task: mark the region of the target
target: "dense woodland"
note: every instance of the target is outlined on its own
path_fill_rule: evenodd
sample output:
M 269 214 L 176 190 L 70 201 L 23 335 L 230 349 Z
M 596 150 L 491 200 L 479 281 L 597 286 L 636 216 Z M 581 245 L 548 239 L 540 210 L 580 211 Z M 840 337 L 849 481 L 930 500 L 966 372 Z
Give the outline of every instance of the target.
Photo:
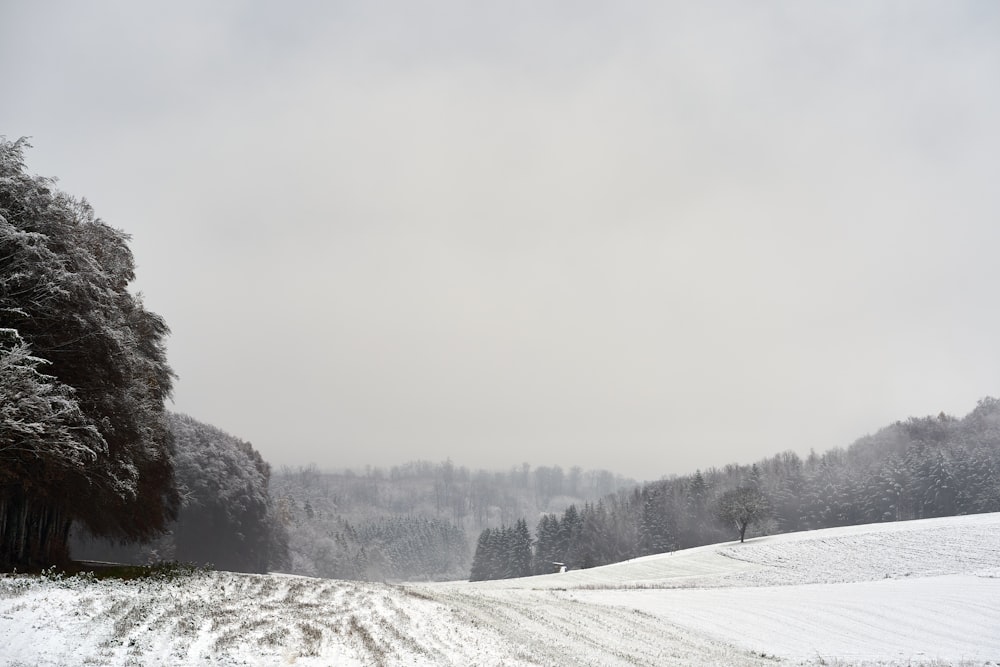
M 634 488 L 636 483 L 604 471 L 585 471 L 575 466 L 567 471 L 558 466 L 531 468 L 527 463 L 504 472 L 473 471 L 449 462 L 434 463 L 420 461 L 385 469 L 369 468 L 363 471 L 322 472 L 314 466 L 283 470 L 272 477 L 271 492 L 289 534 L 289 572 L 335 578 L 378 580 L 427 580 L 456 579 L 468 576 L 476 535 L 484 529 L 514 523 L 518 517 L 560 512 L 575 503 L 591 502 L 622 489 Z
M 943 414 L 897 422 L 844 448 L 802 458 L 789 451 L 747 466 L 732 465 L 650 483 L 604 497 L 600 501 L 567 508 L 561 515 L 545 514 L 539 518 L 531 542 L 525 541 L 523 521 L 481 533 L 470 572 L 470 579 L 493 579 L 556 571 L 559 567 L 586 568 L 661 552 L 735 539 L 745 530 L 751 535 L 878 522 L 1000 511 L 1000 400 L 986 397 L 962 420 Z
M 166 527 L 166 531 L 154 540 L 133 544 L 120 544 L 95 538 L 83 530 L 73 531 L 70 549 L 74 558 L 80 559 L 140 564 L 164 560 L 177 561 L 232 571 L 264 572 L 287 565 L 287 534 L 269 494 L 270 467 L 252 445 L 217 428 L 181 414 L 168 413 L 176 482 L 181 501 L 177 519 Z
M 167 324 L 128 289 L 136 274 L 127 234 L 100 221 L 86 202 L 58 191 L 53 180 L 27 174 L 24 158 L 27 142 L 0 140 L 0 570 L 33 569 L 69 563 L 71 527 L 78 555 L 116 555 L 134 558 L 174 558 L 238 570 L 265 571 L 269 565 L 285 563 L 284 525 L 276 519 L 268 493 L 269 467 L 251 446 L 212 427 L 166 411 L 165 401 L 172 389 L 173 374 L 166 361 Z
M 134 263 L 126 234 L 98 220 L 88 203 L 56 190 L 53 180 L 28 175 L 23 158 L 26 142 L 0 140 L 0 569 L 36 567 L 68 560 L 67 540 L 71 524 L 76 521 L 94 534 L 125 541 L 154 538 L 176 515 L 181 500 L 174 485 L 164 401 L 172 389 L 172 374 L 165 357 L 166 323 L 126 289 L 134 277 Z
M 474 471 L 451 464 L 418 462 L 390 469 L 323 473 L 313 466 L 274 474 L 251 445 L 210 426 L 164 409 L 174 381 L 165 354 L 166 323 L 128 290 L 135 269 L 126 234 L 100 221 L 87 203 L 55 189 L 53 180 L 27 174 L 23 158 L 26 142 L 0 140 L 0 570 L 36 568 L 68 562 L 71 526 L 77 556 L 180 560 L 260 573 L 273 567 L 301 574 L 358 579 L 500 578 L 600 565 L 643 555 L 765 533 L 1000 510 L 1000 400 L 985 398 L 963 419 L 943 415 L 897 422 L 844 448 L 804 458 L 789 451 L 747 466 L 733 465 L 640 485 L 607 472 L 522 465 L 505 472 Z

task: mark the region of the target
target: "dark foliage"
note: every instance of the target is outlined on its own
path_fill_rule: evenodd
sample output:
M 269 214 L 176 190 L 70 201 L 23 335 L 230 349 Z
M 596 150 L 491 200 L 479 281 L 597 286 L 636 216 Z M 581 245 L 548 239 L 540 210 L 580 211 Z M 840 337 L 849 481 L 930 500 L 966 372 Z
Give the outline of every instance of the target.
M 518 521 L 513 528 L 505 527 L 484 530 L 479 537 L 472 565 L 470 579 L 472 581 L 513 578 L 528 576 L 532 575 L 532 540 L 526 523 L 523 519 Z
M 159 534 L 176 514 L 179 499 L 175 488 L 163 402 L 171 390 L 172 374 L 166 362 L 163 341 L 169 330 L 161 318 L 143 308 L 141 300 L 126 290 L 135 273 L 127 235 L 99 221 L 88 204 L 56 190 L 52 180 L 27 175 L 23 161 L 25 142 L 0 140 L 0 410 L 0 568 L 38 566 L 66 562 L 69 525 L 76 520 L 96 534 L 124 541 L 147 539 Z
M 78 557 L 136 563 L 168 558 L 229 571 L 266 572 L 273 567 L 281 567 L 287 558 L 287 534 L 268 493 L 270 467 L 250 444 L 212 426 L 180 414 L 169 414 L 169 424 L 173 439 L 177 482 L 182 498 L 179 514 L 168 533 L 151 543 L 122 547 L 81 537 L 74 540 L 73 551 Z
M 69 577 L 84 577 L 94 580 L 116 580 L 125 581 L 148 580 L 172 581 L 210 572 L 211 568 L 195 566 L 189 563 L 181 563 L 170 561 L 159 562 L 147 565 L 126 565 L 111 563 L 74 561 L 63 567 L 52 567 L 37 571 L 44 577 L 58 579 Z

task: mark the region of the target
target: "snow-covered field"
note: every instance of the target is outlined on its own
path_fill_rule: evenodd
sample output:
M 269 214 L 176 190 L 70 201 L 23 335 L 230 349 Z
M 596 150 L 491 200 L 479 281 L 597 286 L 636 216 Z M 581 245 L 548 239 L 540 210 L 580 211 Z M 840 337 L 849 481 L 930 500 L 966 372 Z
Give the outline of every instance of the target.
M 0 665 L 554 665 L 896 665 L 1000 665 L 1000 513 L 814 531 L 698 548 L 589 570 L 500 582 L 389 585 L 320 580 L 278 575 L 264 576 L 212 573 L 170 581 L 104 582 L 75 578 L 59 580 L 0 576 Z

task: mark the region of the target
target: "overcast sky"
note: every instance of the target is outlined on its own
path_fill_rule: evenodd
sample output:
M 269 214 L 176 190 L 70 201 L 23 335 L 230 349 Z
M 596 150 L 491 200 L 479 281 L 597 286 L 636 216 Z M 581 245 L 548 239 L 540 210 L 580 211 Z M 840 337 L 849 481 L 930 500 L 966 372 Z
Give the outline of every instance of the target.
M 580 2 L 174 2 L 5 0 L 0 8 L 0 135 L 32 137 L 28 168 L 92 202 L 100 218 L 130 234 L 146 305 L 170 324 L 169 356 L 178 378 L 172 407 L 251 442 L 274 465 L 385 466 L 420 459 L 499 469 L 522 463 L 603 468 L 645 480 L 733 462 L 748 463 L 784 450 L 824 452 L 910 415 L 967 414 L 983 396 L 1000 394 L 1000 2 Z

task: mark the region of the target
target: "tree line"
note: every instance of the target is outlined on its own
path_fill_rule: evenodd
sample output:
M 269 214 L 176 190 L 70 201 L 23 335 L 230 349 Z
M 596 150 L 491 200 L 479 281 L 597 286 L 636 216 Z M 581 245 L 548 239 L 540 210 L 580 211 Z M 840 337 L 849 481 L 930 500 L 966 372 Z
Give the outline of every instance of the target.
M 70 524 L 77 521 L 95 534 L 123 541 L 148 539 L 160 534 L 176 515 L 181 501 L 174 484 L 164 403 L 171 390 L 173 376 L 165 355 L 166 323 L 126 289 L 134 277 L 134 262 L 125 233 L 98 220 L 87 202 L 58 191 L 52 180 L 27 174 L 23 157 L 27 142 L 0 140 L 0 463 L 0 568 L 31 567 L 67 561 Z
M 464 578 L 468 572 L 477 534 L 485 528 L 498 528 L 520 516 L 559 511 L 572 504 L 595 500 L 618 489 L 635 487 L 635 482 L 602 470 L 564 469 L 559 465 L 534 467 L 524 464 L 502 471 L 473 470 L 447 461 L 439 462 L 416 461 L 388 468 L 368 467 L 362 470 L 321 471 L 314 465 L 279 470 L 272 478 L 272 492 L 288 532 L 289 571 L 296 574 L 363 580 L 436 580 Z
M 897 422 L 844 448 L 835 448 L 819 456 L 814 452 L 804 459 L 793 452 L 785 452 L 747 466 L 730 465 L 654 482 L 612 494 L 595 502 L 540 516 L 530 540 L 529 568 L 524 568 L 523 539 L 507 528 L 481 532 L 469 578 L 475 580 L 548 573 L 560 568 L 586 568 L 648 555 L 755 535 L 868 523 L 1000 511 L 1000 400 L 986 397 L 962 420 L 943 414 Z
M 258 571 L 283 558 L 281 526 L 273 521 L 268 494 L 269 467 L 252 447 L 211 427 L 165 411 L 165 400 L 171 393 L 174 375 L 166 361 L 167 323 L 127 289 L 136 276 L 128 235 L 98 219 L 88 203 L 58 190 L 53 179 L 29 175 L 24 160 L 26 140 L 10 141 L 0 137 L 0 570 L 30 570 L 70 562 L 71 533 L 92 546 L 142 544 L 191 561 L 213 561 L 217 566 Z
M 463 577 L 468 568 L 469 550 L 465 531 L 447 520 L 408 515 L 374 517 L 353 522 L 339 516 L 321 519 L 314 513 L 312 519 L 308 517 L 311 505 L 306 505 L 305 517 L 289 525 L 290 546 L 288 572 L 302 575 L 349 580 L 382 581 L 449 580 Z
M 86 201 L 59 191 L 53 180 L 28 174 L 23 160 L 27 142 L 0 139 L 0 570 L 36 568 L 68 562 L 71 532 L 121 544 L 145 543 L 147 551 L 256 571 L 283 561 L 291 569 L 360 577 L 445 576 L 458 569 L 486 578 L 552 570 L 554 562 L 578 568 L 760 533 L 1000 510 L 1000 410 L 996 399 L 986 398 L 963 420 L 945 415 L 900 421 L 845 448 L 803 458 L 789 451 L 749 466 L 733 465 L 638 486 L 608 472 L 522 465 L 505 472 L 474 471 L 445 462 L 335 475 L 305 469 L 275 476 L 250 445 L 209 426 L 165 411 L 174 378 L 166 358 L 167 323 L 127 289 L 136 276 L 128 235 L 100 220 Z M 471 561 L 468 536 L 479 534 Z M 529 540 L 527 517 L 539 517 Z M 748 503 L 746 489 L 759 494 Z M 268 485 L 279 487 L 271 501 Z

